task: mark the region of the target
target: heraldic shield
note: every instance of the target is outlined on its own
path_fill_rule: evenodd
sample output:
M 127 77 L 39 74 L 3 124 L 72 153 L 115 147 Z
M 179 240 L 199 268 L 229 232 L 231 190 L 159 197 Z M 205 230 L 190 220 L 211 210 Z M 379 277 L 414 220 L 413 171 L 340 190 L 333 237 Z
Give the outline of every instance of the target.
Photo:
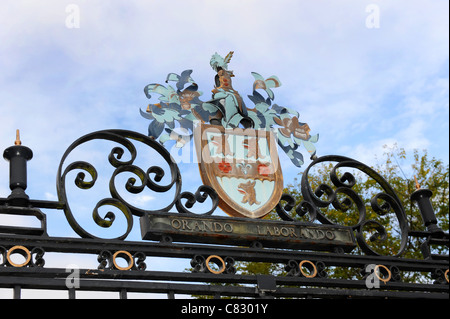
M 214 125 L 200 124 L 196 130 L 196 149 L 199 162 L 199 167 L 203 183 L 215 189 L 219 197 L 219 207 L 229 215 L 236 217 L 262 218 L 274 208 L 281 198 L 283 187 L 283 179 L 277 151 L 277 145 L 273 132 L 266 130 L 245 129 L 239 128 L 226 128 Z

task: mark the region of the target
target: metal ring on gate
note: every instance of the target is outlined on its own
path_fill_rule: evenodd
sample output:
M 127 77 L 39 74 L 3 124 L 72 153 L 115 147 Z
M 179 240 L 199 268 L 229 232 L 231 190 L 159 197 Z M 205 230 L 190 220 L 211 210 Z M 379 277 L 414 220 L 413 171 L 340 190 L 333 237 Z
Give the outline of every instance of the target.
M 447 282 L 449 283 L 449 269 L 447 269 L 444 274 L 444 276 Z
M 10 265 L 14 267 L 23 267 L 27 265 L 31 259 L 31 254 L 29 250 L 26 247 L 17 245 L 18 246 L 14 246 L 8 250 L 6 258 Z M 18 264 L 13 262 L 10 257 L 11 255 L 14 251 L 15 251 L 20 254 L 25 258 L 25 262 L 21 263 L 23 264 Z
M 215 274 L 220 274 L 224 272 L 226 267 L 225 264 L 224 260 L 219 256 L 215 255 L 210 255 L 206 260 L 205 264 L 206 264 L 207 269 L 211 272 Z M 210 263 L 211 259 L 215 259 L 219 261 L 222 265 L 220 267 L 220 265 L 216 263 L 220 268 L 220 269 L 216 271 L 209 266 L 209 261 Z
M 119 270 L 128 270 L 132 268 L 134 264 L 133 256 L 128 252 L 123 250 L 122 250 L 115 252 L 113 256 L 113 262 L 115 267 Z M 118 256 L 123 258 L 128 262 L 128 266 L 127 267 L 123 267 L 119 266 L 116 262 L 116 259 Z
M 375 266 L 374 271 L 375 274 L 379 280 L 384 282 L 386 285 L 386 282 L 390 281 L 391 277 L 392 277 L 392 273 L 391 272 L 386 266 L 380 264 Z M 378 271 L 380 267 L 387 271 L 388 276 L 387 279 L 383 278 L 382 278 L 378 275 Z
M 299 269 L 303 276 L 307 278 L 314 278 L 317 274 L 317 268 L 314 263 L 308 260 L 302 260 L 299 264 Z M 312 266 L 312 274 L 308 274 L 303 271 L 302 267 L 304 263 L 307 263 Z

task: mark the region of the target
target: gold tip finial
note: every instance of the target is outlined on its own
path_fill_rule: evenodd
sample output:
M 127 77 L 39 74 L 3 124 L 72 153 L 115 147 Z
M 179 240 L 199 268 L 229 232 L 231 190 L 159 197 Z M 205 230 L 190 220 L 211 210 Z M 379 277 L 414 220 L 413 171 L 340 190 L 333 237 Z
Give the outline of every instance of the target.
M 416 190 L 417 190 L 421 188 L 419 183 L 418 182 L 416 175 L 414 175 Z
M 20 132 L 18 128 L 16 131 L 16 139 L 14 143 L 16 145 L 20 145 L 22 144 L 20 138 Z
M 226 64 L 227 63 L 230 63 L 232 57 L 234 53 L 234 51 L 230 51 L 227 55 L 224 60 Z

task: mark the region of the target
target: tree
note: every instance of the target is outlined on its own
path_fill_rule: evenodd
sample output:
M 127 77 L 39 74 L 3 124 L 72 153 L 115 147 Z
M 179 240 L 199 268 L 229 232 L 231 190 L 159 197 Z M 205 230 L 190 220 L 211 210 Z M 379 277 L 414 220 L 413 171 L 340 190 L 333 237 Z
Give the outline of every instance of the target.
M 426 149 L 421 152 L 414 150 L 411 161 L 404 149 L 395 146 L 390 148 L 386 146 L 383 160 L 372 167 L 376 172 L 385 178 L 395 191 L 402 204 L 407 217 L 408 225 L 411 230 L 425 230 L 419 210 L 410 200 L 410 196 L 415 190 L 415 177 L 422 188 L 430 189 L 433 193 L 432 202 L 440 227 L 447 232 L 449 228 L 449 166 L 434 157 L 430 159 Z M 382 255 L 394 255 L 400 250 L 400 229 L 394 214 L 381 215 L 370 208 L 370 202 L 373 197 L 382 190 L 374 180 L 356 169 L 350 173 L 359 181 L 351 188 L 361 196 L 367 209 L 368 218 L 379 222 L 385 227 L 387 234 L 386 241 L 374 241 L 371 248 Z M 331 205 L 320 210 L 332 223 L 349 226 L 357 224 L 359 216 L 358 210 L 353 207 L 351 201 L 341 193 L 338 198 L 341 203 L 350 205 L 346 211 L 336 209 Z M 320 184 L 332 185 L 329 173 L 333 167 L 333 163 L 325 164 L 323 163 L 316 168 L 314 173 L 309 175 L 309 182 L 313 190 L 318 188 Z M 247 263 L 238 263 L 237 268 L 244 274 L 281 274 L 282 270 L 271 264 Z M 422 258 L 419 239 L 409 236 L 406 250 L 401 256 L 407 258 Z M 347 278 L 359 276 L 357 269 L 343 269 L 337 268 L 330 271 L 328 275 L 332 278 Z M 300 184 L 296 179 L 296 184 L 287 186 L 284 191 L 296 199 L 297 206 L 303 198 L 300 189 Z M 418 274 L 405 274 L 402 280 L 415 282 L 427 280 L 427 278 Z M 375 232 L 367 231 L 367 243 L 370 237 L 380 235 Z M 272 219 L 279 219 L 274 211 L 265 218 Z M 409 167 L 402 167 L 399 162 L 410 162 Z M 436 248 L 436 253 L 443 253 L 444 247 Z M 352 253 L 361 254 L 360 249 L 355 249 Z M 294 218 L 307 220 L 309 216 L 299 217 Z
M 419 208 L 411 202 L 410 196 L 416 189 L 416 179 L 421 188 L 426 188 L 434 192 L 431 200 L 438 222 L 438 226 L 448 233 L 449 227 L 449 164 L 445 165 L 443 161 L 429 156 L 426 150 L 421 151 L 415 150 L 409 156 L 404 149 L 396 145 L 392 147 L 384 146 L 385 151 L 381 160 L 376 158 L 377 163 L 371 167 L 389 183 L 402 203 L 410 230 L 425 231 Z M 383 189 L 371 178 L 360 171 L 346 168 L 339 177 L 349 171 L 358 182 L 351 188 L 361 196 L 367 209 L 367 219 L 378 221 L 386 228 L 387 235 L 386 240 L 372 242 L 374 250 L 382 255 L 395 255 L 399 250 L 401 236 L 398 223 L 394 214 L 379 215 L 371 207 L 371 199 Z M 332 222 L 341 225 L 349 226 L 357 224 L 359 216 L 358 211 L 345 195 L 338 194 L 338 201 L 346 207 L 345 211 L 336 209 L 331 205 L 321 208 L 321 212 Z M 235 266 L 238 274 L 246 275 L 271 274 L 277 276 L 283 276 L 287 274 L 282 264 L 255 262 L 236 262 Z M 312 190 L 318 189 L 321 184 L 332 185 L 329 174 L 335 163 L 315 165 L 314 171 L 308 175 Z M 360 270 L 355 268 L 329 267 L 326 270 L 329 278 L 344 279 L 361 279 Z M 420 242 L 424 240 L 409 236 L 406 248 L 401 257 L 416 259 L 421 259 Z M 283 192 L 295 197 L 295 207 L 297 207 L 303 199 L 301 191 L 300 179 L 295 179 L 294 184 L 286 186 Z M 431 274 L 425 274 L 402 272 L 402 281 L 418 283 L 431 281 Z M 297 220 L 309 221 L 308 213 L 301 217 L 295 214 L 294 209 L 290 211 L 292 217 Z M 442 247 L 436 247 L 432 253 L 448 254 L 448 248 Z M 279 216 L 274 209 L 265 219 L 280 220 Z M 369 243 L 371 236 L 378 236 L 377 232 L 368 231 L 366 237 Z M 355 254 L 362 254 L 361 249 L 357 248 L 350 253 Z M 194 296 L 198 298 L 205 298 L 205 296 Z M 231 285 L 229 284 L 216 284 L 221 285 Z M 409 164 L 400 165 L 405 162 Z M 300 177 L 304 173 L 299 173 Z

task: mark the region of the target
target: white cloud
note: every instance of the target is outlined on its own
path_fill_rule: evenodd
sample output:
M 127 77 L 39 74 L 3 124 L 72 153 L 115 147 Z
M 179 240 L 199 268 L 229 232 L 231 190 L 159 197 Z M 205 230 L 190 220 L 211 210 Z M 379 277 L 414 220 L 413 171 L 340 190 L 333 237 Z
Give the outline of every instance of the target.
M 13 144 L 16 129 L 20 127 L 23 143 L 33 149 L 34 157 L 29 163 L 29 180 L 27 192 L 32 198 L 56 200 L 55 177 L 60 158 L 67 147 L 80 136 L 100 129 L 121 128 L 146 133 L 148 122 L 140 117 L 138 110 L 148 103 L 143 93 L 144 85 L 155 82 L 163 83 L 168 73 L 191 69 L 205 100 L 210 97 L 214 74 L 209 65 L 210 56 L 216 51 L 223 55 L 234 49 L 235 54 L 230 65 L 236 75 L 233 82 L 243 97 L 251 93 L 253 79 L 250 72 L 254 71 L 266 76 L 277 75 L 283 84 L 275 92 L 275 103 L 297 109 L 301 120 L 309 123 L 313 134 L 319 133 L 318 155 L 337 154 L 349 156 L 369 164 L 383 152 L 382 145 L 397 143 L 400 148 L 429 148 L 430 154 L 448 162 L 448 40 L 449 34 L 448 1 L 376 1 L 380 8 L 380 29 L 366 29 L 366 6 L 375 1 L 301 1 L 231 0 L 224 2 L 206 0 L 116 1 L 106 4 L 100 1 L 68 0 L 45 1 L 45 5 L 37 1 L 2 0 L 0 6 L 0 150 Z M 65 9 L 71 2 L 80 6 L 80 29 L 68 29 L 65 24 L 67 16 Z M 195 191 L 200 181 L 196 167 L 183 172 L 183 191 Z M 8 196 L 8 163 L 0 160 L 0 197 Z M 281 158 L 286 180 L 296 175 L 297 170 L 282 153 Z M 144 194 L 137 199 L 143 206 L 153 203 L 153 195 Z
M 35 156 L 30 163 L 30 178 L 34 184 L 40 179 L 33 174 L 37 169 L 43 174 L 53 176 L 63 151 L 70 143 L 83 134 L 104 128 L 117 127 L 145 132 L 148 123 L 138 115 L 138 107 L 144 107 L 147 101 L 141 89 L 150 82 L 163 82 L 167 73 L 193 68 L 193 75 L 207 99 L 212 85 L 213 73 L 208 64 L 210 55 L 216 51 L 225 55 L 230 49 L 235 51 L 231 66 L 237 76 L 233 81 L 241 95 L 251 94 L 252 70 L 267 76 L 277 74 L 284 85 L 275 91 L 275 103 L 299 109 L 302 121 L 309 123 L 314 133 L 319 133 L 321 137 L 317 146 L 319 155 L 337 152 L 351 146 L 374 143 L 375 139 L 398 139 L 408 145 L 432 145 L 433 136 L 448 136 L 448 125 L 441 119 L 448 115 L 448 88 L 448 73 L 442 70 L 448 60 L 448 2 L 430 1 L 426 6 L 419 2 L 399 1 L 380 1 L 380 29 L 367 29 L 365 25 L 367 1 L 300 2 L 284 1 L 227 1 L 227 6 L 215 1 L 119 1 L 109 5 L 93 1 L 76 1 L 80 8 L 80 29 L 68 29 L 65 25 L 67 5 L 74 1 L 48 1 L 45 6 L 29 1 L 2 1 L 0 13 L 1 67 L 0 86 L 2 128 L 0 132 L 0 147 L 4 149 L 13 142 L 15 128 L 21 128 L 24 143 L 33 149 Z M 8 164 L 0 163 L 0 177 L 6 181 Z M 411 124 L 416 117 L 424 117 L 420 126 Z M 54 192 L 53 186 L 48 188 L 39 196 Z M 449 157 L 446 147 L 439 157 Z M 414 127 L 420 128 L 413 136 Z

